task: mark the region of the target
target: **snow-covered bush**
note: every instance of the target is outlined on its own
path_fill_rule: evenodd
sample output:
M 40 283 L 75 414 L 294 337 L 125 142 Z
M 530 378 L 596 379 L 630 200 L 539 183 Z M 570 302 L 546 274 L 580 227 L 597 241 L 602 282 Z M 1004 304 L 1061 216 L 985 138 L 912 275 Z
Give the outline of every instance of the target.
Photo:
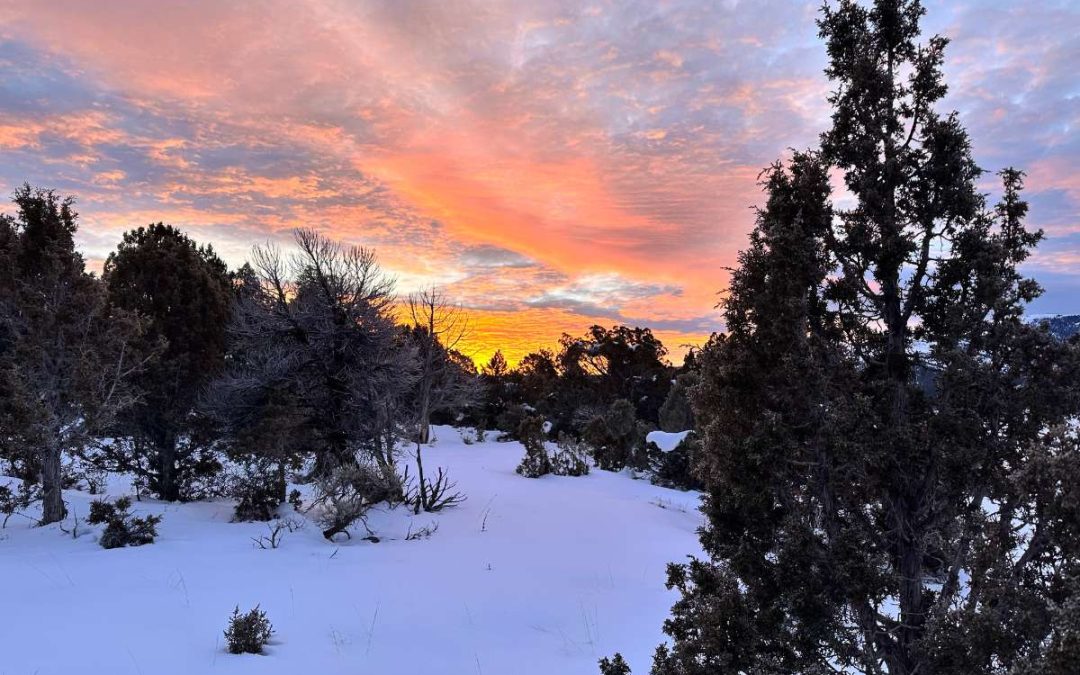
M 525 455 L 516 470 L 517 473 L 526 477 L 535 478 L 551 473 L 551 462 L 545 446 L 544 419 L 536 414 L 522 418 L 517 428 L 517 433 L 519 440 L 525 448 Z
M 237 605 L 229 620 L 229 624 L 224 634 L 228 644 L 228 651 L 233 654 L 249 653 L 254 654 L 262 654 L 264 648 L 274 631 L 271 623 L 264 612 L 257 606 L 248 612 L 241 614 Z
M 637 419 L 633 404 L 625 399 L 618 399 L 601 415 L 595 417 L 584 427 L 583 438 L 594 450 L 594 457 L 599 468 L 614 471 L 629 467 L 636 469 L 646 469 L 648 464 L 644 446 L 644 437 L 648 429 L 646 424 Z
M 538 478 L 544 475 L 551 473 L 550 459 L 546 451 L 542 446 L 539 450 L 526 445 L 526 453 L 521 462 L 516 469 L 516 473 L 529 478 Z
M 19 515 L 26 518 L 30 518 L 21 512 L 32 503 L 40 498 L 40 487 L 22 481 L 16 491 L 12 491 L 10 487 L 5 485 L 0 485 L 0 513 L 3 517 L 0 523 L 0 527 L 6 527 L 8 520 L 14 515 Z
M 162 516 L 152 515 L 137 517 L 130 515 L 131 499 L 128 497 L 122 497 L 111 503 L 104 500 L 96 500 L 91 503 L 87 522 L 91 524 L 104 524 L 106 527 L 99 540 L 101 547 L 108 549 L 130 546 L 139 546 L 153 543 L 157 534 L 156 527 L 162 520 Z

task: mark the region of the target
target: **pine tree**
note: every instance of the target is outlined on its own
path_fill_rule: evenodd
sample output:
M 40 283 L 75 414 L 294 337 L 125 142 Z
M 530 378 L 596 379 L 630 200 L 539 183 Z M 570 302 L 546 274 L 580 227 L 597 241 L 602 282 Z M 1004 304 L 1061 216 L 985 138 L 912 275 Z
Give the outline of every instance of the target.
M 957 673 L 1060 672 L 1080 630 L 1075 609 L 1080 557 L 1080 453 L 1072 417 L 1080 410 L 1078 350 L 1023 320 L 1023 308 L 1041 289 L 1017 270 L 1041 237 L 1023 226 L 1022 173 L 1002 171 L 1003 198 L 991 209 L 975 184 L 982 172 L 973 161 L 968 137 L 955 114 L 943 116 L 934 110 L 946 91 L 941 72 L 946 40 L 938 36 L 918 44 L 923 7 L 915 0 L 877 0 L 870 6 L 845 0 L 824 8 L 819 25 L 829 51 L 834 125 L 822 138 L 822 154 L 796 154 L 789 168 L 774 167 L 767 176 L 768 201 L 732 281 L 725 307 L 727 334 L 713 338 L 704 351 L 694 410 L 704 435 L 702 475 L 707 485 L 702 543 L 710 559 L 670 567 L 669 584 L 683 594 L 665 628 L 674 642 L 657 650 L 656 675 L 692 675 L 721 672 L 788 673 Z M 834 211 L 829 205 L 829 168 L 839 169 L 853 198 L 853 207 Z

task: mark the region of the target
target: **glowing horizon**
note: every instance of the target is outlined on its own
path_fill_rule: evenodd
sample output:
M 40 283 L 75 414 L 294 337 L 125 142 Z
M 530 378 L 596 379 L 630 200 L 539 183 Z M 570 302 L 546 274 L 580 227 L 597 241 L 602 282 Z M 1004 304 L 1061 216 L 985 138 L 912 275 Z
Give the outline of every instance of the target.
M 475 330 L 467 350 L 480 362 L 500 347 L 510 361 L 596 323 L 650 326 L 679 362 L 683 344 L 699 344 L 720 325 L 716 297 L 752 223 L 759 170 L 791 148 L 812 146 L 828 121 L 824 49 L 815 36 L 816 0 L 552 3 L 450 1 L 426 3 L 332 0 L 156 3 L 59 1 L 50 3 L 0 2 L 0 186 L 7 193 L 24 181 L 78 196 L 82 221 L 79 243 L 91 264 L 99 264 L 126 230 L 153 222 L 169 222 L 214 247 L 232 267 L 241 264 L 253 243 L 287 242 L 292 227 L 313 227 L 339 240 L 373 247 L 403 292 L 436 284 L 468 310 Z M 1026 7 L 996 0 L 971 4 L 929 2 L 925 29 L 952 37 L 946 64 L 948 106 L 958 109 L 973 138 L 976 159 L 991 172 L 1010 164 L 1027 170 L 1032 223 L 1050 235 L 1026 270 L 1048 288 L 1033 312 L 1080 311 L 1073 297 L 1080 288 L 1080 76 L 1073 65 L 1080 59 L 1080 8 L 1059 1 Z

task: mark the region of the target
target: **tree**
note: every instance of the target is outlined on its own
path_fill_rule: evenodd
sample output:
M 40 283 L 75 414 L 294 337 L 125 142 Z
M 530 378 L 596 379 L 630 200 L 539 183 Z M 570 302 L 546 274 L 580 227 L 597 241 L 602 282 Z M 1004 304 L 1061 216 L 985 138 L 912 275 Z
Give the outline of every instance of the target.
M 482 369 L 483 375 L 495 378 L 501 378 L 506 376 L 509 371 L 509 367 L 505 358 L 500 349 L 496 351 Z
M 435 288 L 427 288 L 410 295 L 407 303 L 411 326 L 410 337 L 416 346 L 418 367 L 416 403 L 417 409 L 418 443 L 429 443 L 431 416 L 451 410 L 461 410 L 473 404 L 478 396 L 478 384 L 474 367 L 463 357 L 455 358 L 455 353 L 468 333 L 468 318 L 461 308 L 451 303 L 442 292 Z
M 119 247 L 106 260 L 103 277 L 111 304 L 148 318 L 147 339 L 165 343 L 164 355 L 136 378 L 143 393 L 143 400 L 120 417 L 120 428 L 134 437 L 135 456 L 112 453 L 119 469 L 134 471 L 148 478 L 151 490 L 161 498 L 172 502 L 182 497 L 184 485 L 195 467 L 196 444 L 191 439 L 191 412 L 205 385 L 218 373 L 224 364 L 226 329 L 231 311 L 232 293 L 226 266 L 209 246 L 199 246 L 176 228 L 159 223 L 125 233 Z M 149 462 L 139 461 L 147 454 Z
M 690 399 L 691 392 L 698 382 L 699 378 L 696 369 L 678 374 L 673 381 L 666 397 L 658 412 L 659 427 L 662 431 L 675 432 L 693 429 L 695 425 Z
M 270 434 L 282 434 L 281 460 L 297 451 L 315 458 L 315 475 L 328 477 L 337 467 L 356 465 L 359 456 L 375 462 L 387 479 L 396 478 L 395 451 L 407 423 L 415 418 L 408 406 L 415 379 L 415 353 L 393 321 L 393 281 L 382 273 L 372 251 L 359 247 L 345 247 L 307 229 L 294 233 L 298 251 L 287 260 L 273 247 L 256 247 L 251 270 L 243 272 L 234 316 L 229 327 L 231 364 L 213 386 L 209 403 L 228 431 L 231 442 L 251 448 L 251 440 Z M 287 418 L 278 419 L 272 412 L 277 406 L 291 411 Z
M 1076 428 L 1067 424 L 1080 408 L 1077 348 L 1022 320 L 1024 307 L 1040 290 L 1017 270 L 1042 235 L 1023 226 L 1022 174 L 1003 171 L 1003 198 L 991 209 L 974 184 L 981 174 L 956 114 L 941 116 L 934 108 L 946 91 L 941 72 L 946 39 L 936 36 L 918 45 L 923 7 L 915 0 L 876 0 L 871 7 L 845 0 L 824 8 L 819 25 L 829 51 L 834 126 L 822 137 L 822 153 L 797 153 L 790 164 L 767 172 L 768 199 L 724 301 L 727 334 L 714 337 L 704 351 L 694 407 L 704 438 L 702 475 L 707 487 L 702 544 L 710 559 L 669 568 L 669 585 L 683 594 L 665 627 L 674 644 L 658 649 L 653 673 L 666 675 L 723 672 L 790 673 L 971 673 L 1058 672 L 1077 636 L 1076 580 L 1080 564 Z M 832 210 L 827 177 L 831 167 L 842 171 L 854 205 Z
M 559 384 L 560 375 L 554 354 L 549 349 L 541 349 L 524 356 L 512 374 L 517 386 L 521 400 L 534 406 L 538 406 L 543 402 L 556 394 Z
M 130 380 L 156 355 L 153 349 L 139 352 L 144 326 L 134 314 L 109 308 L 102 283 L 84 270 L 84 261 L 73 245 L 78 222 L 71 197 L 62 199 L 53 192 L 24 186 L 15 192 L 16 216 L 0 216 L 0 257 L 10 263 L 3 278 L 5 296 L 0 317 L 5 344 L 0 352 L 0 378 L 5 395 L 0 412 L 0 435 L 31 463 L 30 472 L 41 476 L 43 524 L 61 521 L 67 513 L 62 498 L 62 461 L 64 454 L 79 451 L 91 437 L 112 422 L 116 415 L 138 401 L 138 393 Z
M 414 511 L 434 511 L 461 501 L 461 495 L 453 494 L 448 502 L 440 498 L 453 487 L 440 467 L 436 481 L 430 481 L 425 477 L 422 458 L 422 445 L 430 441 L 430 423 L 432 415 L 453 410 L 461 410 L 475 403 L 479 391 L 475 368 L 468 359 L 460 356 L 456 348 L 467 335 L 468 327 L 467 316 L 434 287 L 413 293 L 408 300 L 409 316 L 412 322 L 410 334 L 417 353 L 415 457 L 418 475 Z
M 501 350 L 497 350 L 482 368 L 480 373 L 481 395 L 482 402 L 476 416 L 477 425 L 480 432 L 496 424 L 498 420 L 512 400 L 511 390 L 513 386 L 509 379 L 510 369 Z
M 562 348 L 559 359 L 565 386 L 572 387 L 575 383 L 591 392 L 591 399 L 604 405 L 621 398 L 633 403 L 638 417 L 654 424 L 658 421 L 658 412 L 670 387 L 671 369 L 664 361 L 667 350 L 648 328 L 618 326 L 608 329 L 593 325 L 585 336 L 576 339 L 565 334 L 560 342 Z

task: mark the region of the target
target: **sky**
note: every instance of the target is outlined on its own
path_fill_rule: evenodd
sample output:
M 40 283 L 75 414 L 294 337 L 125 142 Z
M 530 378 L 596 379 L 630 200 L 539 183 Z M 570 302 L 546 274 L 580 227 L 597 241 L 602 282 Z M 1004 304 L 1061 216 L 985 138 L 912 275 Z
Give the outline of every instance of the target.
M 824 50 L 816 34 L 817 0 L 665 0 L 574 2 L 531 0 L 189 0 L 0 1 L 0 193 L 9 194 L 23 181 L 76 195 L 81 216 L 80 247 L 97 269 L 126 229 L 164 220 L 215 248 L 232 267 L 243 262 L 254 243 L 288 244 L 294 227 L 314 227 L 343 242 L 372 247 L 402 293 L 435 284 L 469 310 L 472 330 L 466 352 L 481 361 L 500 347 L 511 361 L 567 332 L 580 335 L 593 323 L 650 325 L 676 356 L 722 326 L 715 302 L 752 224 L 759 170 L 794 148 L 811 147 L 828 124 Z M 1032 311 L 1080 313 L 1080 1 L 928 0 L 925 30 L 952 38 L 945 69 L 950 91 L 944 107 L 957 110 L 972 136 L 977 162 L 990 172 L 1014 165 L 1028 171 L 1029 222 L 1049 235 L 1025 269 L 1048 290 Z M 984 188 L 993 194 L 996 182 L 989 173 Z

